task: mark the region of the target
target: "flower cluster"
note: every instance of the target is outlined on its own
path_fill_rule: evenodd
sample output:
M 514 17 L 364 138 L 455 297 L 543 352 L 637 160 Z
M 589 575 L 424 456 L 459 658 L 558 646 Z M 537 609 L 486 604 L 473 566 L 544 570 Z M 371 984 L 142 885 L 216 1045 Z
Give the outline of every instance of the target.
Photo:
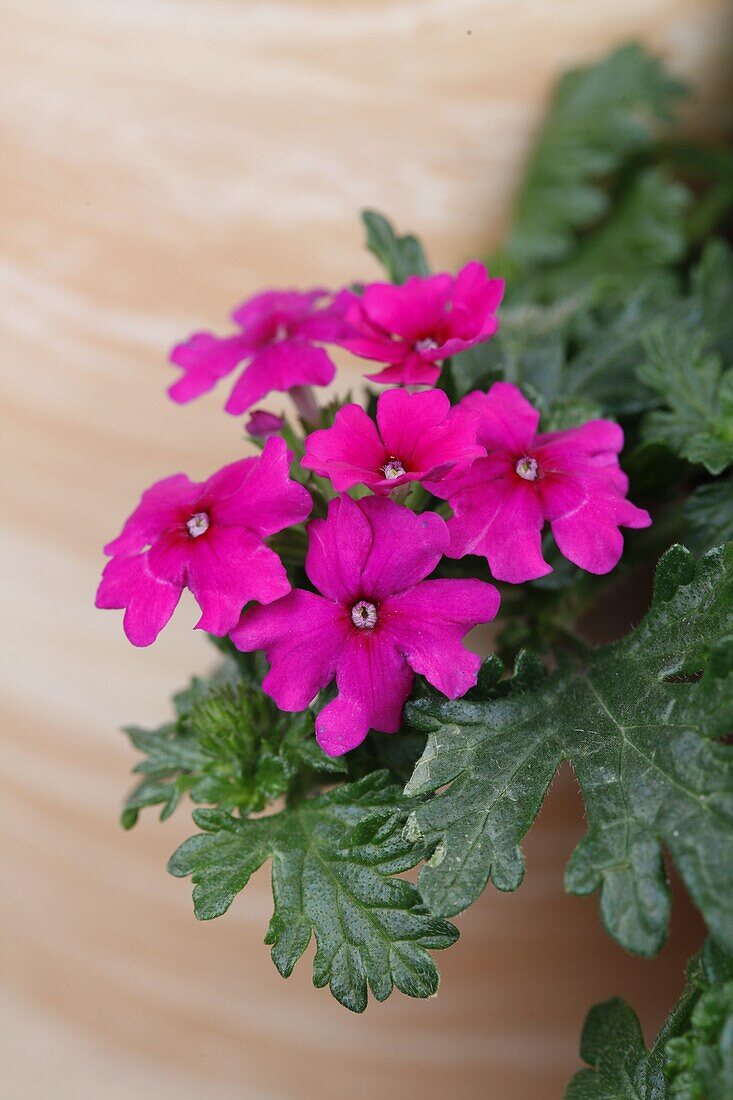
M 561 554 L 592 574 L 610 572 L 622 554 L 621 527 L 645 527 L 651 518 L 626 499 L 628 483 L 617 462 L 624 436 L 617 424 L 599 419 L 565 431 L 540 433 L 538 412 L 514 385 L 497 381 L 487 392 L 473 392 L 454 406 L 436 385 L 449 358 L 492 337 L 504 286 L 475 261 L 453 275 L 412 276 L 403 285 L 375 284 L 339 291 L 267 291 L 233 310 L 234 335 L 198 332 L 172 350 L 171 361 L 184 372 L 168 391 L 179 404 L 199 397 L 241 366 L 225 409 L 238 416 L 274 391 L 291 394 L 305 434 L 300 440 L 282 417 L 259 408 L 251 411 L 246 430 L 262 449 L 260 456 L 240 459 L 199 483 L 180 473 L 153 484 L 106 551 L 110 557 L 97 592 L 97 607 L 123 609 L 125 634 L 138 647 L 153 643 L 188 587 L 202 612 L 196 627 L 230 639 L 241 651 L 263 650 L 270 666 L 262 687 L 284 711 L 303 711 L 335 680 L 336 694 L 319 709 L 315 735 L 325 751 L 335 756 L 356 747 L 370 731 L 396 732 L 417 673 L 450 699 L 475 686 L 480 659 L 462 643 L 469 630 L 496 617 L 500 596 L 484 578 L 447 579 L 439 575 L 442 558 L 485 557 L 492 579 L 518 584 L 551 572 L 542 552 L 542 529 L 547 522 Z M 377 397 L 373 418 L 360 404 L 346 403 L 325 423 L 311 388 L 331 383 L 336 369 L 325 346 L 338 347 L 384 366 L 369 379 L 394 386 Z M 269 539 L 305 523 L 312 511 L 315 490 L 326 514 L 309 522 L 303 569 L 310 587 L 295 587 Z

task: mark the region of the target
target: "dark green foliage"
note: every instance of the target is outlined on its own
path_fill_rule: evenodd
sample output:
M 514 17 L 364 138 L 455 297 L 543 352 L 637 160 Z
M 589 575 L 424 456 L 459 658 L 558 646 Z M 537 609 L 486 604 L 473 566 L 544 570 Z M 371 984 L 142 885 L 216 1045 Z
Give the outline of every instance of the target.
M 411 275 L 425 276 L 429 274 L 429 267 L 422 246 L 417 238 L 411 235 L 398 236 L 389 220 L 375 211 L 366 210 L 361 213 L 367 234 L 367 246 L 384 268 L 390 280 L 395 283 L 403 283 Z
M 377 1000 L 384 1000 L 395 986 L 409 996 L 424 998 L 436 993 L 440 977 L 428 951 L 449 947 L 458 936 L 452 925 L 429 914 L 413 884 L 392 876 L 413 867 L 423 856 L 423 849 L 406 838 L 404 824 L 414 804 L 404 797 L 385 772 L 374 772 L 363 779 L 293 805 L 278 814 L 253 820 L 239 821 L 218 810 L 197 810 L 193 817 L 203 832 L 189 839 L 172 855 L 168 869 L 176 876 L 192 875 L 197 918 L 210 919 L 224 913 L 255 870 L 271 858 L 275 909 L 266 938 L 278 971 L 287 978 L 315 934 L 317 945 L 313 973 L 315 986 L 329 985 L 335 998 L 348 1008 L 359 1013 L 367 1006 L 367 985 Z
M 606 928 L 627 949 L 646 956 L 657 952 L 666 934 L 669 903 L 660 845 L 669 848 L 691 893 L 714 933 L 733 946 L 733 749 L 715 740 L 729 734 L 733 720 L 733 563 L 733 544 L 710 552 L 698 565 L 683 547 L 672 547 L 658 564 L 653 605 L 640 625 L 621 641 L 586 654 L 547 679 L 482 701 L 424 699 L 409 705 L 409 720 L 429 734 L 426 749 L 406 790 L 409 795 L 437 794 L 414 810 L 410 830 L 434 851 L 420 878 L 421 893 L 432 911 L 449 916 L 471 905 L 491 876 L 498 889 L 513 890 L 521 883 L 524 867 L 519 843 L 531 825 L 561 760 L 570 760 L 585 798 L 589 828 L 567 866 L 566 889 L 582 895 L 600 888 L 601 912 Z
M 627 160 L 650 147 L 655 124 L 669 119 L 671 106 L 683 88 L 668 76 L 660 62 L 635 45 L 624 46 L 593 67 L 567 73 L 559 82 L 515 201 L 512 227 L 505 247 L 510 261 L 525 268 L 565 259 L 574 250 L 577 232 L 598 223 L 610 208 L 606 182 Z
M 708 940 L 701 953 L 689 965 L 685 990 L 659 1032 L 651 1049 L 647 1052 L 638 1018 L 630 1006 L 618 998 L 594 1006 L 587 1016 L 581 1038 L 581 1058 L 593 1068 L 578 1071 L 566 1090 L 564 1100 L 730 1100 L 733 1091 L 733 958 Z
M 132 727 L 126 730 L 133 745 L 147 756 L 133 771 L 145 777 L 128 797 L 122 815 L 122 824 L 128 829 L 136 823 L 141 808 L 162 804 L 161 820 L 171 815 L 185 792 L 195 802 L 216 805 L 222 809 L 245 814 L 260 811 L 313 772 L 345 772 L 344 762 L 326 756 L 314 740 L 312 712 L 293 715 L 280 712 L 259 686 L 232 672 L 209 683 L 195 679 L 189 690 L 176 696 L 177 721 L 150 731 Z
M 704 552 L 714 546 L 733 540 L 733 478 L 727 478 L 702 485 L 695 489 L 686 502 L 683 515 L 686 523 L 686 540 L 695 552 Z
M 650 413 L 644 423 L 644 438 L 663 441 L 676 453 L 690 462 L 704 465 L 711 474 L 719 474 L 733 462 L 733 368 L 724 371 L 718 356 L 706 351 L 709 341 L 707 334 L 669 323 L 647 336 L 645 343 L 648 361 L 639 368 L 639 378 L 658 394 L 665 407 Z

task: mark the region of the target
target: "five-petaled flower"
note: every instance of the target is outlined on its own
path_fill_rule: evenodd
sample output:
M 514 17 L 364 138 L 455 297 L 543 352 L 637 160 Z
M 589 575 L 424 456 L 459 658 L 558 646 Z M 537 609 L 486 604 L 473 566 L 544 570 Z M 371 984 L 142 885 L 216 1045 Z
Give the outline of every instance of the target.
M 359 745 L 371 728 L 387 733 L 399 730 L 403 706 L 412 689 L 415 673 L 419 673 L 450 699 L 461 696 L 476 683 L 480 659 L 462 645 L 461 639 L 475 625 L 493 619 L 500 601 L 494 586 L 477 580 L 424 580 L 437 565 L 449 542 L 445 522 L 435 513 L 417 514 L 387 499 L 372 496 L 356 502 L 345 496 L 330 502 L 328 519 L 311 521 L 305 571 L 318 593 L 297 589 L 268 606 L 250 608 L 230 635 L 235 645 L 245 651 L 263 649 L 271 665 L 262 687 L 284 711 L 301 711 L 335 678 L 339 694 L 321 710 L 316 721 L 316 737 L 327 754 L 339 755 Z
M 289 477 L 287 446 L 281 438 L 269 439 L 260 457 L 244 459 L 227 466 L 202 483 L 195 483 L 181 473 L 158 482 L 146 491 L 118 537 L 104 548 L 112 558 L 105 568 L 97 594 L 96 607 L 125 609 L 124 628 L 130 642 L 141 647 L 151 644 L 170 619 L 185 587 L 190 588 L 202 612 L 196 627 L 222 636 L 235 625 L 246 602 L 255 599 L 264 604 L 284 596 L 291 587 L 280 559 L 262 539 L 306 519 L 313 503 L 307 491 Z
M 365 484 L 376 493 L 387 493 L 404 484 L 414 481 L 429 482 L 438 481 L 453 469 L 467 466 L 475 458 L 486 453 L 476 442 L 477 417 L 460 409 L 451 409 L 448 397 L 442 391 L 425 391 L 412 394 L 398 388 L 383 392 L 378 399 L 375 423 L 359 405 L 350 404 L 340 409 L 331 428 L 314 432 L 307 437 L 302 465 L 331 480 L 338 491 L 346 490 L 357 484 Z
M 345 319 L 352 330 L 337 342 L 360 357 L 389 365 L 380 372 L 366 376 L 380 383 L 433 385 L 439 377 L 443 360 L 488 339 L 498 328 L 496 312 L 504 293 L 504 280 L 489 278 L 484 266 L 476 260 L 465 265 L 456 275 L 440 274 L 425 277 L 411 276 L 403 285 L 376 283 L 366 286 L 362 295 L 350 297 Z
M 307 292 L 285 291 L 267 291 L 252 298 L 233 311 L 232 319 L 242 331 L 221 338 L 207 332 L 198 332 L 172 349 L 169 360 L 184 370 L 184 375 L 168 389 L 169 394 L 177 403 L 186 403 L 211 390 L 220 379 L 230 374 L 241 362 L 247 364 L 233 388 L 225 407 L 230 414 L 239 415 L 272 391 L 291 391 L 303 386 L 328 385 L 334 377 L 335 367 L 325 350 L 314 345 L 314 341 L 332 342 L 344 333 L 343 313 L 349 295 L 330 296 L 325 290 L 315 289 Z
M 627 501 L 628 481 L 617 460 L 624 441 L 622 429 L 611 421 L 599 419 L 568 430 L 538 434 L 539 414 L 513 384 L 496 382 L 487 393 L 472 392 L 458 406 L 479 415 L 478 441 L 487 449 L 487 457 L 476 460 L 468 470 L 450 476 L 432 489 L 435 494 L 449 501 L 454 516 L 448 521 L 451 538 L 448 556 L 458 558 L 468 554 L 485 556 L 495 579 L 516 583 L 538 578 L 552 571 L 541 553 L 541 531 L 547 520 L 561 554 L 584 570 L 598 574 L 608 573 L 619 562 L 624 542 L 618 527 L 643 528 L 651 524 L 649 513 Z

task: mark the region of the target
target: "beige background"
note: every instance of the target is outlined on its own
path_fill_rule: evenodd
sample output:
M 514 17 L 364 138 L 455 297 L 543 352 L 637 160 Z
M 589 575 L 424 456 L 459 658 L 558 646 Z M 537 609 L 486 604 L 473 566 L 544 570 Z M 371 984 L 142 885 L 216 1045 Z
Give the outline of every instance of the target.
M 152 650 L 136 652 L 123 638 L 118 615 L 91 609 L 104 543 L 150 481 L 181 468 L 198 478 L 241 453 L 241 427 L 220 413 L 221 393 L 182 410 L 165 401 L 166 348 L 198 324 L 219 325 L 235 301 L 265 285 L 333 283 L 376 271 L 362 247 L 357 210 L 374 204 L 422 234 L 437 264 L 452 265 L 498 239 L 509 196 L 554 73 L 627 37 L 643 37 L 697 83 L 689 125 L 712 134 L 731 122 L 729 4 L 714 0 L 278 0 L 1 0 L 0 9 L 3 386 L 3 592 L 2 1001 L 3 1097 L 160 1098 L 441 1097 L 553 1100 L 575 1065 L 578 1031 L 588 1005 L 617 991 L 633 998 L 653 1028 L 681 985 L 681 959 L 701 938 L 697 920 L 677 904 L 672 944 L 654 964 L 630 959 L 608 941 L 598 926 L 596 901 L 564 897 L 560 869 L 583 829 L 581 807 L 568 776 L 556 785 L 527 846 L 529 872 L 520 893 L 504 897 L 491 889 L 460 923 L 464 938 L 441 959 L 444 979 L 438 1000 L 420 1004 L 397 997 L 355 1019 L 310 985 L 307 960 L 287 985 L 277 975 L 261 942 L 271 905 L 263 873 L 223 920 L 202 926 L 192 916 L 189 886 L 164 874 L 166 856 L 190 830 L 185 809 L 163 828 L 150 816 L 129 836 L 115 822 L 133 758 L 117 730 L 124 721 L 153 722 L 165 717 L 167 693 L 212 659 L 188 602 Z

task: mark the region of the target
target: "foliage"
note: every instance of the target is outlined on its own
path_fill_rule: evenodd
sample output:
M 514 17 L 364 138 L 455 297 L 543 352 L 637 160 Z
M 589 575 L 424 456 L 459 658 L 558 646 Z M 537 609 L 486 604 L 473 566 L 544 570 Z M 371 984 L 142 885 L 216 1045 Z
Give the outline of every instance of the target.
M 660 396 L 666 408 L 651 412 L 646 418 L 643 431 L 646 439 L 663 441 L 675 452 L 692 463 L 702 463 L 711 474 L 719 474 L 733 462 L 733 368 L 724 371 L 717 355 L 706 352 L 707 338 L 704 333 L 689 331 L 685 327 L 669 325 L 658 329 L 645 340 L 649 361 L 638 369 L 640 378 Z
M 363 211 L 362 217 L 367 233 L 367 247 L 384 267 L 391 281 L 402 284 L 411 275 L 425 276 L 429 274 L 429 267 L 421 245 L 417 238 L 410 234 L 401 236 L 397 235 L 391 223 L 382 215 L 374 211 Z
M 566 889 L 582 895 L 601 888 L 601 916 L 609 932 L 627 949 L 645 956 L 657 952 L 665 937 L 669 904 L 660 844 L 666 844 L 712 931 L 733 947 L 733 885 L 729 873 L 733 852 L 733 748 L 717 742 L 733 724 L 733 638 L 727 636 L 733 627 L 733 545 L 710 552 L 696 567 L 691 554 L 680 546 L 671 548 L 658 564 L 653 605 L 640 625 L 620 642 L 583 654 L 577 665 L 566 665 L 547 680 L 542 676 L 523 677 L 510 691 L 478 700 L 423 699 L 410 705 L 410 720 L 429 734 L 427 746 L 406 791 L 412 795 L 435 795 L 413 812 L 409 828 L 434 851 L 420 875 L 421 894 L 432 911 L 449 916 L 471 905 L 490 877 L 501 890 L 517 889 L 524 873 L 519 843 L 532 823 L 561 760 L 571 761 L 585 799 L 590 829 L 573 854 L 566 875 Z
M 377 1000 L 384 1000 L 395 986 L 406 995 L 420 998 L 435 995 L 440 978 L 429 951 L 449 947 L 458 936 L 452 925 L 429 914 L 413 884 L 390 876 L 413 867 L 422 857 L 423 849 L 406 839 L 403 826 L 413 803 L 404 797 L 385 772 L 373 772 L 367 777 L 258 820 L 239 821 L 218 810 L 197 810 L 193 817 L 203 832 L 187 840 L 169 860 L 171 874 L 193 876 L 195 913 L 201 920 L 222 915 L 253 873 L 268 858 L 273 860 L 272 877 L 275 909 L 265 941 L 272 946 L 272 959 L 280 973 L 287 978 L 315 934 L 317 945 L 313 971 L 315 986 L 330 985 L 333 996 L 349 1009 L 360 1013 L 367 1005 L 367 985 Z
M 689 965 L 685 990 L 662 1027 L 651 1049 L 647 1052 L 638 1018 L 630 1006 L 618 998 L 593 1006 L 585 1022 L 581 1038 L 581 1058 L 593 1068 L 578 1071 L 565 1092 L 565 1100 L 727 1100 L 733 1092 L 733 959 L 709 940 L 700 954 Z
M 173 814 L 184 792 L 195 802 L 213 804 L 226 811 L 256 812 L 286 793 L 309 772 L 337 773 L 346 770 L 342 762 L 326 756 L 313 738 L 313 715 L 309 712 L 294 715 L 281 713 L 257 685 L 244 678 L 235 668 L 229 668 L 210 682 L 194 679 L 190 688 L 174 697 L 177 720 L 152 731 L 130 726 L 126 731 L 134 747 L 146 756 L 133 770 L 144 777 L 127 798 L 122 814 L 122 825 L 128 829 L 136 823 L 141 808 L 162 804 L 161 821 Z

